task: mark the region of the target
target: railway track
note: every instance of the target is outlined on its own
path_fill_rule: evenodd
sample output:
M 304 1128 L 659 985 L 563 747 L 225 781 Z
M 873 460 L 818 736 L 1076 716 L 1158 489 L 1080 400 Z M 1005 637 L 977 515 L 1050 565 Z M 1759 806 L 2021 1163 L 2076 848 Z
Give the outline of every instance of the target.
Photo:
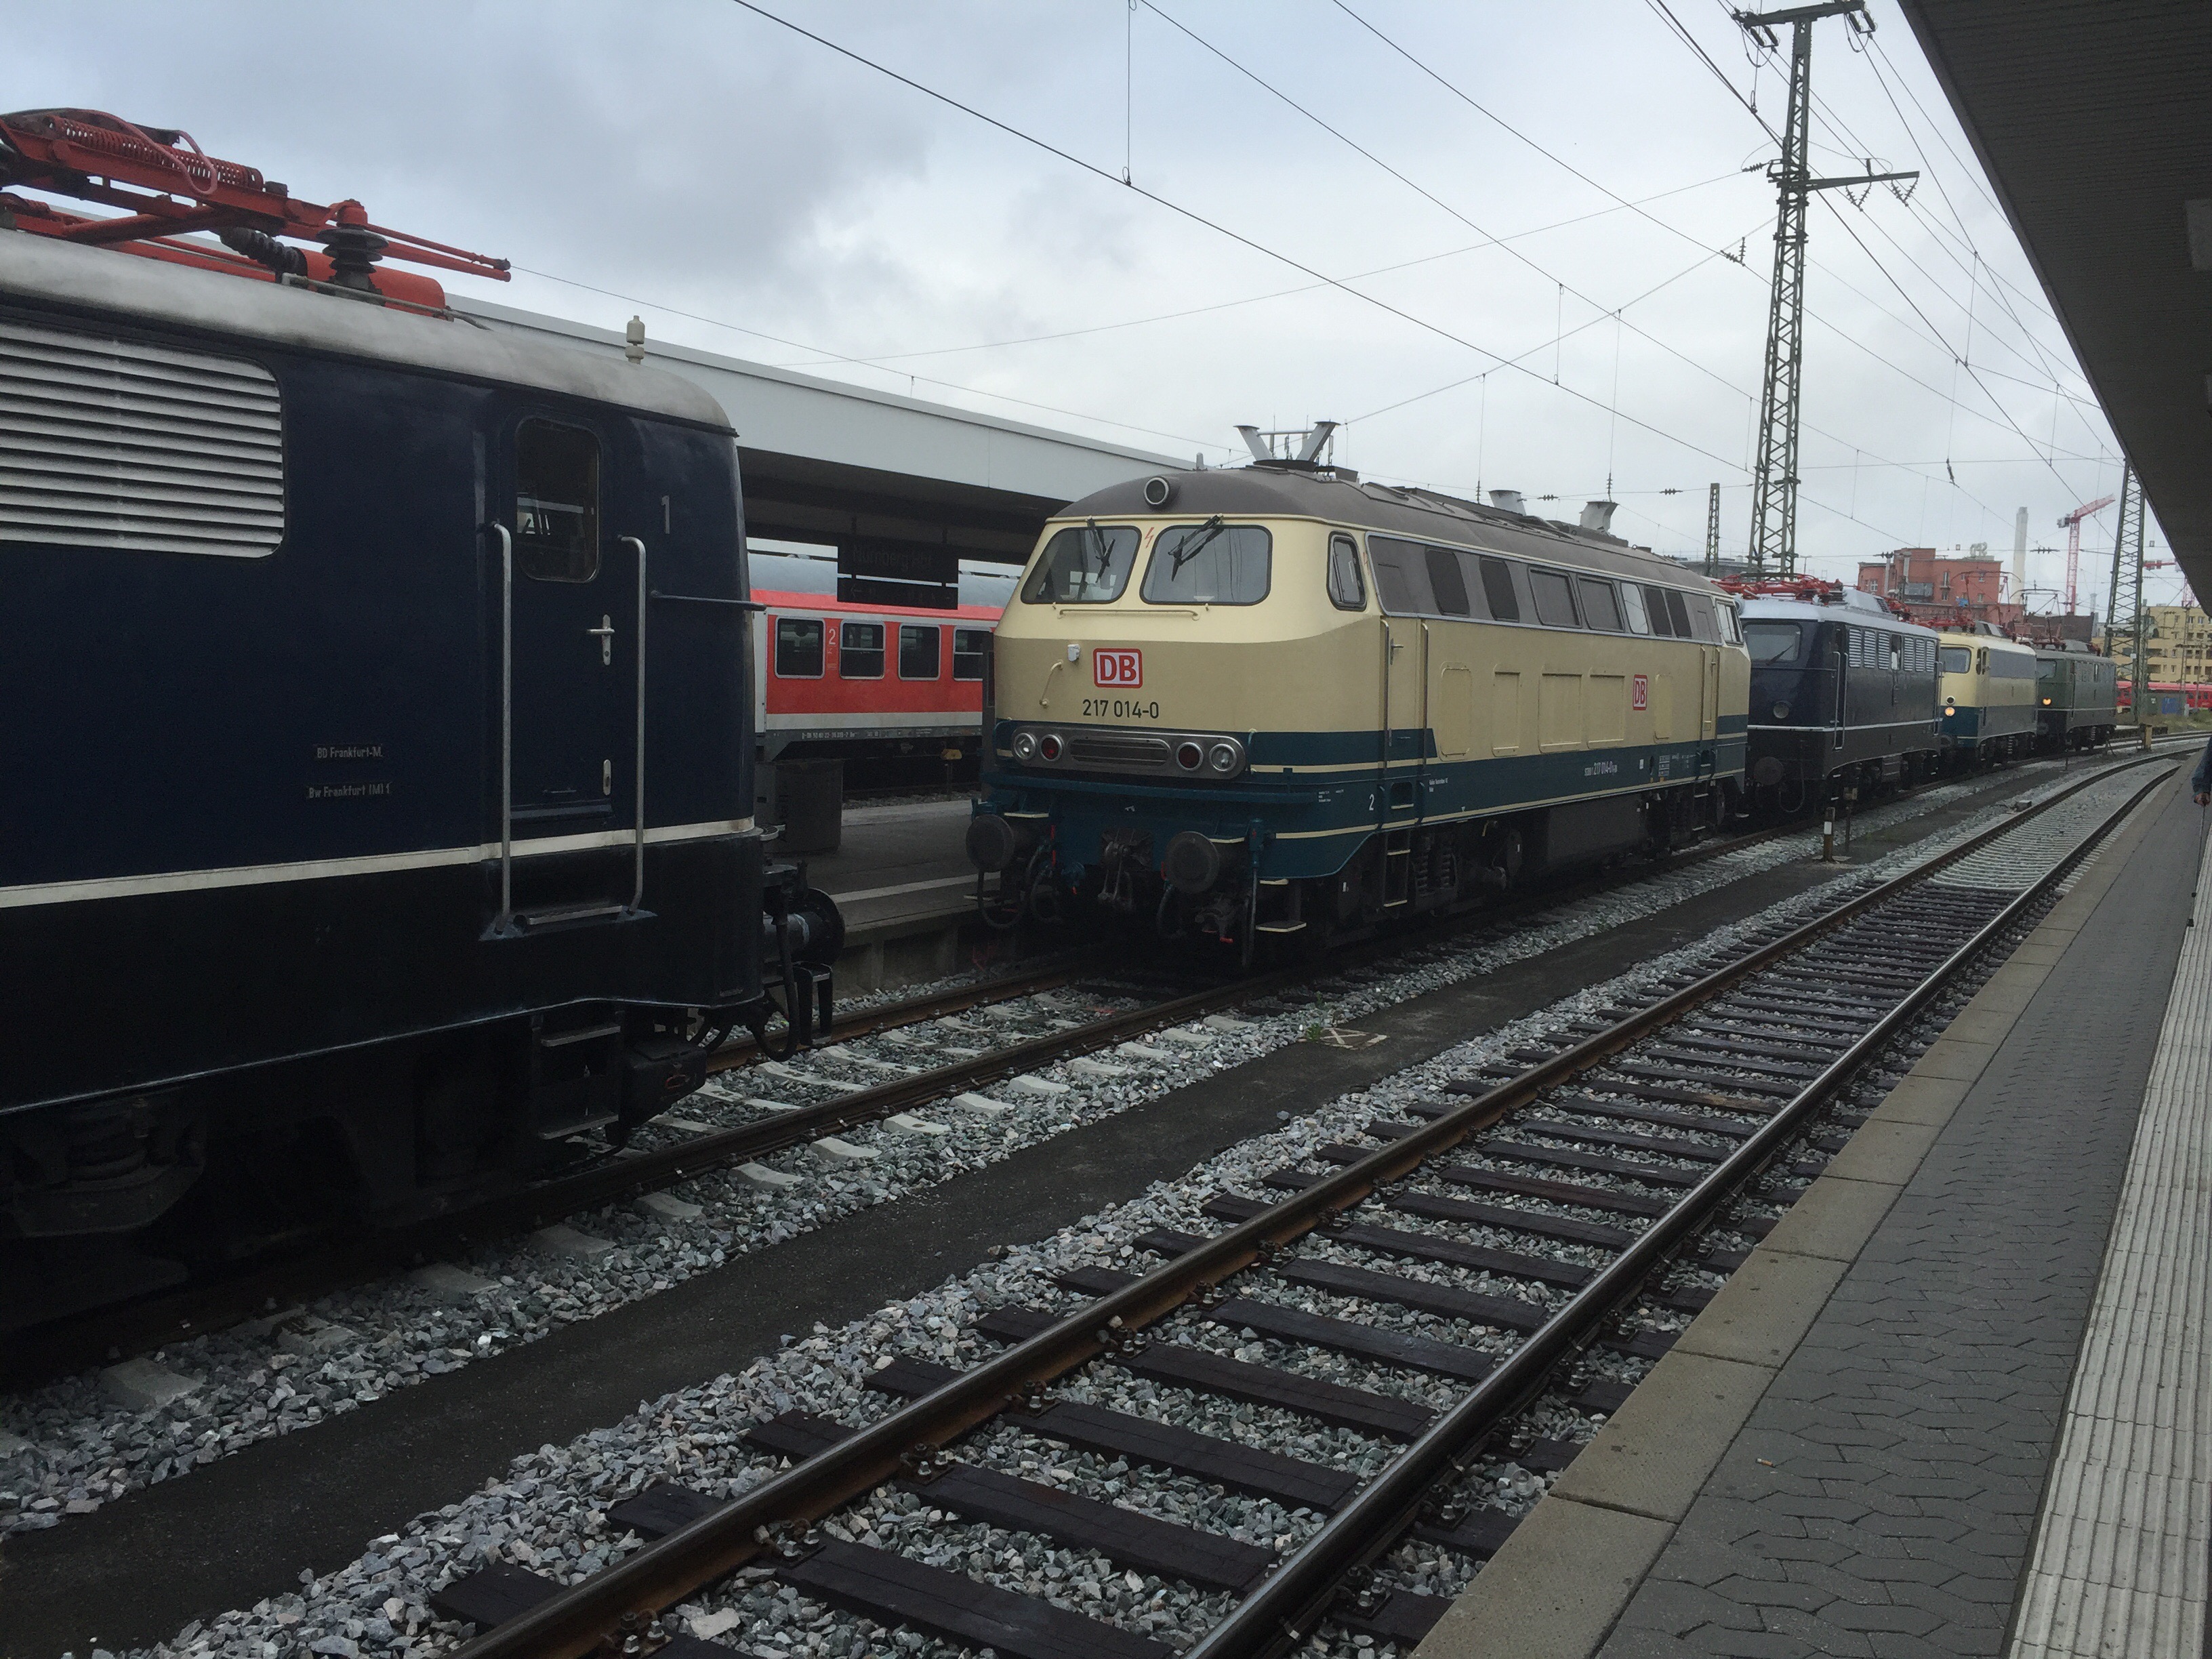
M 1285 1651 L 1315 1632 L 1411 1646 L 1447 1601 L 1404 1584 L 1395 1553 L 1409 1541 L 1476 1562 L 1510 1534 L 1512 1513 L 1465 1504 L 1465 1478 L 1487 1459 L 1557 1468 L 1574 1447 L 1514 1431 L 1547 1391 L 1588 1413 L 1615 1410 L 1627 1389 L 1594 1373 L 1656 1358 L 1741 1254 L 1701 1243 L 1716 1231 L 1755 1239 L 1791 1194 L 1759 1183 L 1808 1178 L 1857 1120 L 1835 1103 L 1926 1012 L 2032 921 L 2069 871 L 2173 769 L 2153 757 L 2102 771 L 1798 927 L 1765 929 L 1646 1000 L 1571 1022 L 1502 1063 L 1236 1191 L 1212 1193 L 1182 1227 L 1154 1229 L 1136 1242 L 1159 1263 L 1139 1273 L 1100 1261 L 1061 1271 L 1051 1294 L 992 1309 L 972 1326 L 971 1366 L 881 1354 L 857 1381 L 890 1404 L 860 1425 L 790 1411 L 746 1431 L 752 1449 L 788 1463 L 729 1502 L 665 1483 L 615 1506 L 608 1520 L 654 1541 L 568 1588 L 508 1564 L 448 1583 L 431 1605 L 480 1627 L 461 1659 L 709 1650 L 659 1622 L 665 1610 L 742 1571 L 730 1598 L 738 1625 L 799 1601 L 866 1620 L 870 1648 L 934 1639 L 1022 1659 L 1139 1659 L 1182 1651 L 1210 1659 Z M 1200 1414 L 1217 1433 L 1097 1403 L 1101 1377 L 1338 1430 L 1337 1456 L 1292 1456 L 1233 1430 L 1233 1409 Z M 1071 1585 L 1000 1571 L 995 1541 L 1024 1534 L 1154 1595 L 1093 1618 Z M 1151 1494 L 1178 1482 L 1243 1494 L 1285 1528 L 1270 1545 L 1187 1522 Z
M 1188 990 L 1109 982 L 1113 953 L 1102 948 L 1061 957 L 980 985 L 957 988 L 841 1014 L 817 1047 L 784 1061 L 766 1059 L 747 1036 L 726 1044 L 711 1060 L 708 1088 L 644 1130 L 620 1152 L 446 1217 L 363 1237 L 314 1241 L 265 1262 L 10 1334 L 0 1358 L 0 1384 L 18 1388 L 314 1298 L 366 1278 L 536 1230 L 605 1205 L 627 1201 L 717 1169 L 747 1168 L 793 1147 L 823 1142 L 878 1122 L 916 1128 L 914 1109 L 963 1097 L 971 1109 L 988 1109 L 979 1091 L 1057 1061 L 1080 1060 L 1112 1068 L 1111 1049 L 1229 1016 L 1241 1004 L 1273 995 L 1294 995 L 1335 976 L 1511 932 L 1548 910 L 1804 831 L 1799 821 L 1700 842 L 1663 861 L 1539 889 L 1397 934 L 1347 943 L 1322 961 L 1215 979 Z M 1072 1017 L 1083 1002 L 1053 997 L 1104 981 L 1088 1005 L 1122 1004 L 1091 1018 Z M 888 1060 L 852 1046 L 878 1038 L 895 1044 L 923 1033 Z

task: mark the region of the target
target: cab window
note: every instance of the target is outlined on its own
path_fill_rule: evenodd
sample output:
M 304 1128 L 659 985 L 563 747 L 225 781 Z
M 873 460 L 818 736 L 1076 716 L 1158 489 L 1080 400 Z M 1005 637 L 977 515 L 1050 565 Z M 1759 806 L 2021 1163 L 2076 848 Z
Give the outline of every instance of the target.
M 991 630 L 976 629 L 955 629 L 953 638 L 952 678 L 957 681 L 981 681 L 984 677 L 985 659 L 990 649 Z
M 1656 586 L 1646 585 L 1641 589 L 1651 624 L 1651 631 L 1655 635 L 1664 637 L 1674 636 L 1677 631 L 1668 609 L 1667 591 Z M 1685 614 L 1683 627 L 1680 629 L 1680 636 L 1687 637 L 1686 617 Z
M 781 617 L 776 620 L 775 667 L 778 678 L 820 678 L 823 672 L 823 623 L 818 620 Z
M 1061 528 L 1048 542 L 1021 593 L 1025 604 L 1104 604 L 1120 598 L 1133 567 L 1139 540 L 1137 530 L 1128 526 L 1090 525 Z
M 1330 543 L 1328 572 L 1328 592 L 1332 604 L 1338 609 L 1351 611 L 1364 611 L 1366 602 L 1364 582 L 1357 547 L 1351 536 L 1333 535 Z
M 840 626 L 840 677 L 848 679 L 883 678 L 884 665 L 884 624 L 847 622 Z
M 1576 628 L 1577 624 L 1570 579 L 1559 572 L 1531 567 L 1528 574 L 1537 618 L 1543 625 L 1559 628 Z
M 1375 574 L 1378 598 L 1384 611 L 1392 615 L 1419 615 L 1431 611 L 1426 568 L 1422 549 L 1416 544 L 1382 536 L 1370 536 L 1367 547 Z
M 1272 536 L 1263 526 L 1225 525 L 1218 517 L 1201 525 L 1174 526 L 1159 532 L 1140 591 L 1146 603 L 1253 605 L 1266 599 L 1271 584 Z
M 936 680 L 939 676 L 942 629 L 935 625 L 903 624 L 900 627 L 898 670 L 901 679 Z
M 1947 674 L 1960 674 L 1970 672 L 1972 665 L 1972 653 L 1968 647 L 1955 646 L 1944 646 L 1940 650 L 1941 672 Z
M 524 576 L 540 581 L 585 582 L 594 579 L 599 566 L 599 453 L 597 437 L 586 431 L 544 420 L 522 422 L 516 434 L 516 557 Z
M 1745 623 L 1742 632 L 1754 666 L 1786 665 L 1800 661 L 1802 644 L 1802 625 L 1794 622 L 1751 620 Z

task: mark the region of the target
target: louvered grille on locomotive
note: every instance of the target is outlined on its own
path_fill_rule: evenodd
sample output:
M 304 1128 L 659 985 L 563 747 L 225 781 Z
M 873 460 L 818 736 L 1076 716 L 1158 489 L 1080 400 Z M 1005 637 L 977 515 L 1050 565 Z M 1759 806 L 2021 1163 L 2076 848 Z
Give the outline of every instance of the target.
M 100 335 L 55 329 L 0 319 L 0 540 L 252 557 L 265 556 L 281 544 L 285 526 L 281 396 L 272 375 L 254 363 Z

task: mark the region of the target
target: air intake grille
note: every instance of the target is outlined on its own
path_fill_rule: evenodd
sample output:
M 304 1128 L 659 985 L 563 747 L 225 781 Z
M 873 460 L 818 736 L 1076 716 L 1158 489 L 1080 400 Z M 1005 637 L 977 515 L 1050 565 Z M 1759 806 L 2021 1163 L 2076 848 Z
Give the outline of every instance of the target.
M 251 362 L 0 319 L 0 540 L 258 558 L 276 550 L 285 532 L 281 402 L 274 377 Z

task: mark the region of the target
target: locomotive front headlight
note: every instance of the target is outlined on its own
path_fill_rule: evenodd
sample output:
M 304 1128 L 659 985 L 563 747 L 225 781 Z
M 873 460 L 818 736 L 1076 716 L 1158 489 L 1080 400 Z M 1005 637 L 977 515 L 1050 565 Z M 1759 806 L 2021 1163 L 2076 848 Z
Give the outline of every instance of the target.
M 1057 762 L 1061 757 L 1063 750 L 1062 741 L 1057 733 L 1046 733 L 1038 741 L 1037 748 L 1040 757 L 1048 763 Z
M 1177 765 L 1186 771 L 1197 771 L 1203 763 L 1204 753 L 1201 745 L 1195 742 L 1186 740 L 1179 745 L 1175 752 Z
M 1035 757 L 1037 746 L 1034 735 L 1026 732 L 1017 733 L 1012 743 L 1012 752 L 1017 759 L 1023 762 L 1028 762 Z
M 1778 702 L 1772 706 L 1772 717 L 1778 720 L 1786 720 L 1790 711 L 1788 704 Z
M 1945 717 L 1955 716 L 1957 710 L 1954 704 L 1947 703 L 1943 711 Z
M 1233 772 L 1238 765 L 1239 757 L 1236 748 L 1226 743 L 1214 744 L 1210 752 L 1209 760 L 1212 769 L 1217 774 L 1226 775 Z

